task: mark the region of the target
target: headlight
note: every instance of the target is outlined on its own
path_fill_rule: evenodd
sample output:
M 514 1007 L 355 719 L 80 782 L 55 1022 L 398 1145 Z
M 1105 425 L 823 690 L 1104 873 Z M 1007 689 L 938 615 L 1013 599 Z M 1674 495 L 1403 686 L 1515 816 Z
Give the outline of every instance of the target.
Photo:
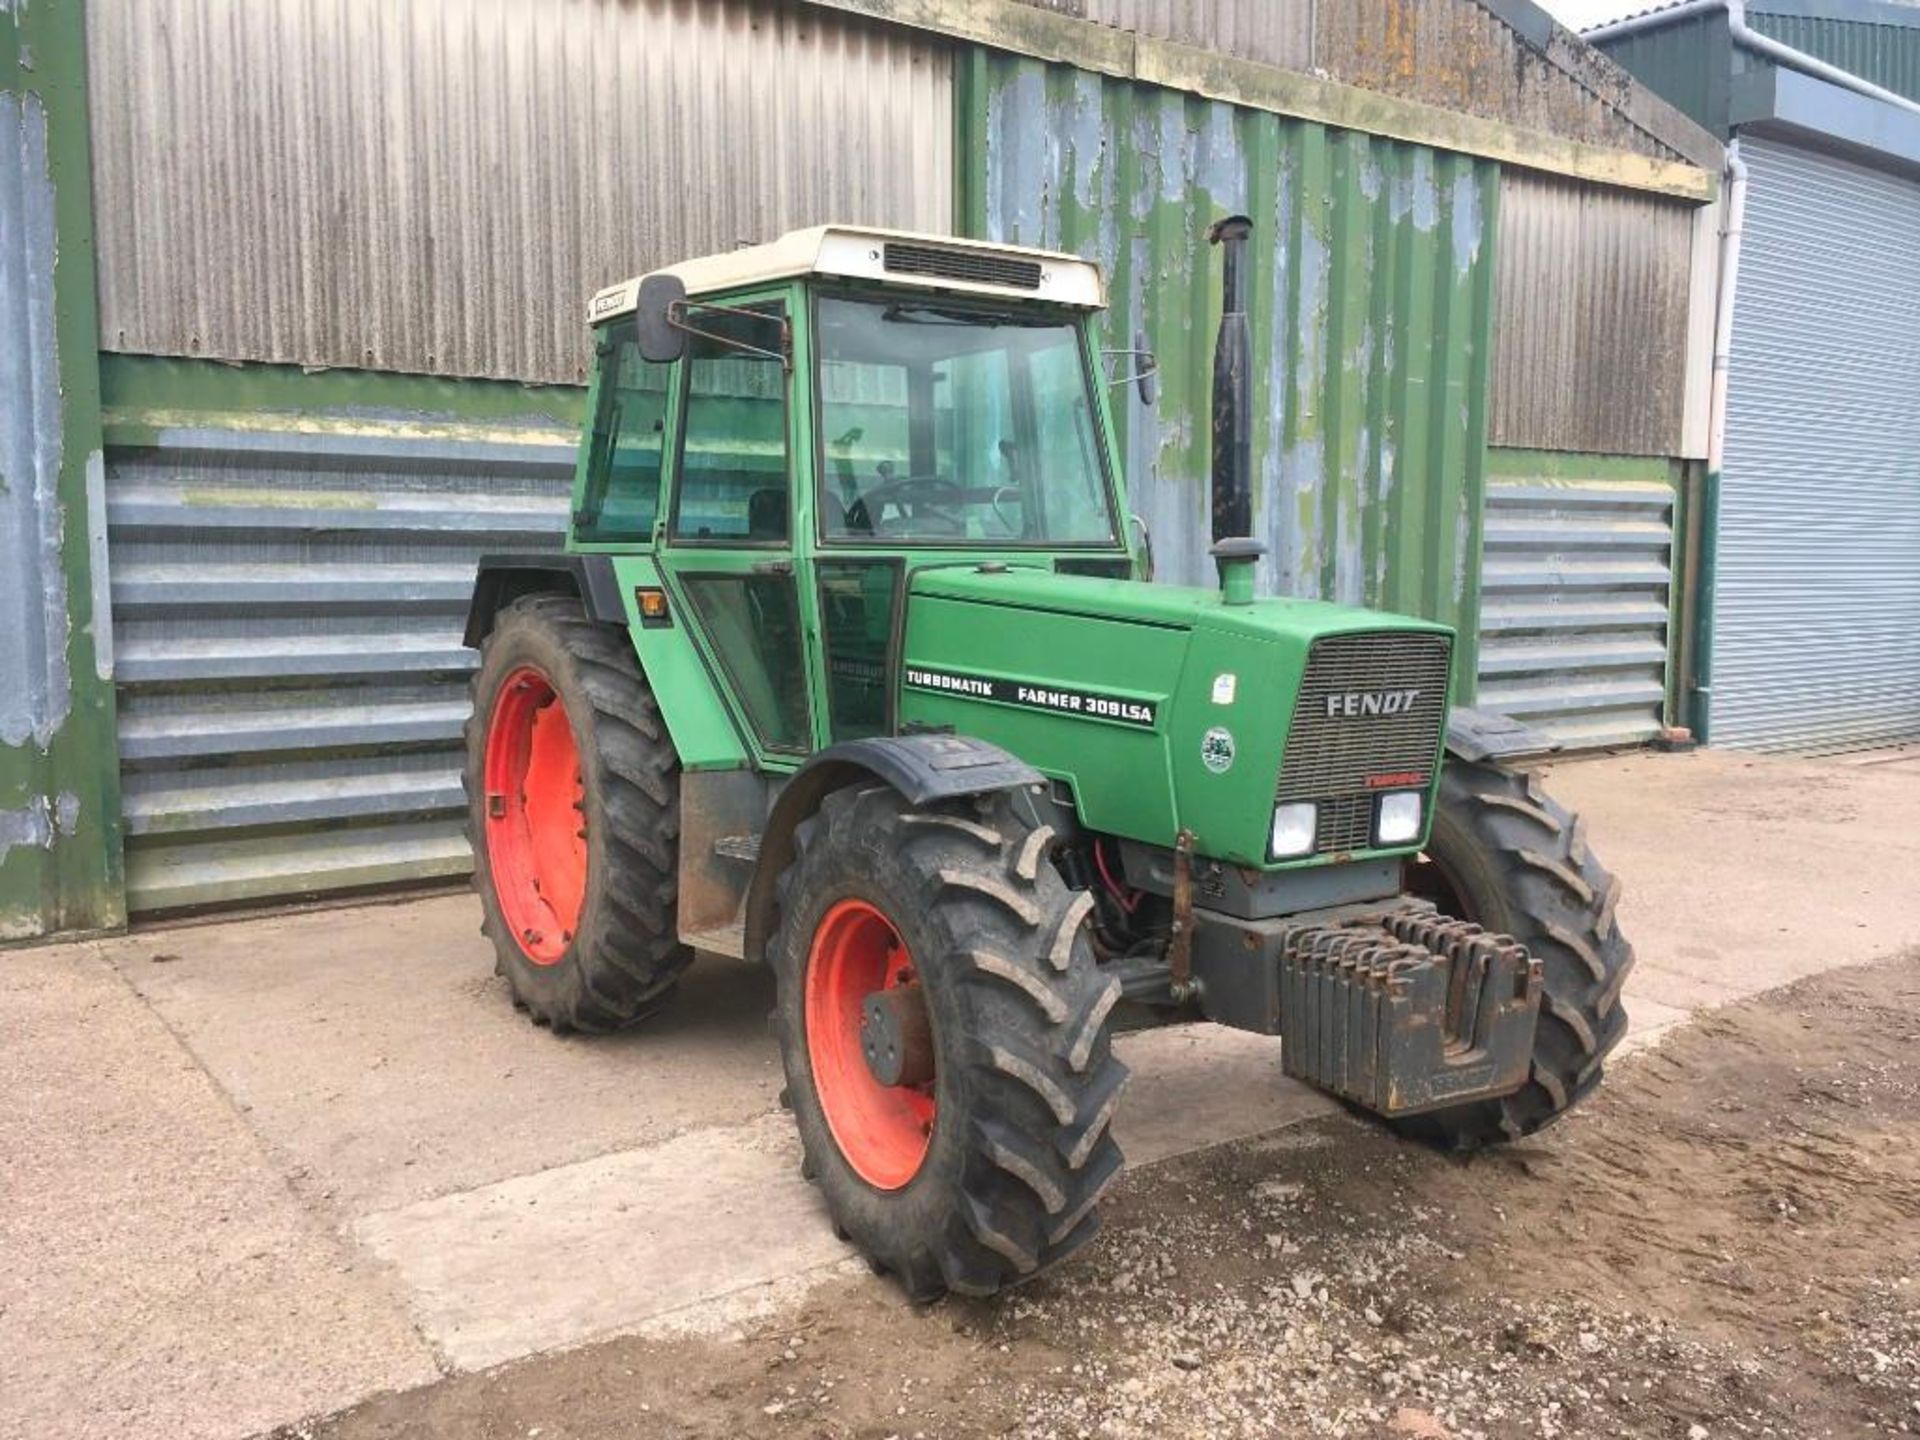
M 1309 801 L 1278 805 L 1273 814 L 1270 852 L 1273 859 L 1286 859 L 1310 854 L 1314 847 L 1317 825 L 1317 807 Z
M 1417 840 L 1421 832 L 1423 819 L 1423 794 L 1417 790 L 1385 794 L 1379 800 L 1375 826 L 1376 842 L 1382 846 L 1396 846 L 1410 844 Z

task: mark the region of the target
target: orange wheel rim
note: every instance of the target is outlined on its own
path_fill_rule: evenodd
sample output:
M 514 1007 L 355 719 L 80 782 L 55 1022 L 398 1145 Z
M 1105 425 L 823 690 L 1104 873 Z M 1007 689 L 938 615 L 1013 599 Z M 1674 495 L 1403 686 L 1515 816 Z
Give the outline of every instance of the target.
M 805 1031 L 813 1079 L 829 1129 L 843 1157 L 864 1182 L 880 1190 L 899 1190 L 919 1173 L 931 1143 L 936 1114 L 935 1083 L 884 1085 L 875 1077 L 862 1050 L 863 1002 L 872 992 L 917 982 L 912 956 L 895 926 L 880 909 L 863 900 L 847 899 L 832 905 L 817 927 L 808 957 L 804 981 Z
M 579 923 L 588 871 L 583 784 L 578 751 L 567 711 L 548 677 L 530 665 L 509 674 L 498 693 L 487 731 L 484 765 L 486 846 L 493 889 L 504 919 L 523 952 L 537 965 L 553 965 L 567 952 Z

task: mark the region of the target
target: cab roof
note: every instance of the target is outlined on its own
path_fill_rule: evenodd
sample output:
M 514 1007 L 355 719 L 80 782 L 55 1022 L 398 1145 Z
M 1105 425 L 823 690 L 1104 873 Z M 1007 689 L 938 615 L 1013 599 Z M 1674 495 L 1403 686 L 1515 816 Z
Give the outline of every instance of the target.
M 932 291 L 1019 298 L 1090 309 L 1105 307 L 1105 288 L 1099 265 L 1075 255 L 954 237 L 841 225 L 825 225 L 790 232 L 771 242 L 682 262 L 653 273 L 676 275 L 693 297 L 813 274 L 873 280 Z M 600 290 L 589 304 L 588 320 L 596 324 L 634 310 L 642 276 Z

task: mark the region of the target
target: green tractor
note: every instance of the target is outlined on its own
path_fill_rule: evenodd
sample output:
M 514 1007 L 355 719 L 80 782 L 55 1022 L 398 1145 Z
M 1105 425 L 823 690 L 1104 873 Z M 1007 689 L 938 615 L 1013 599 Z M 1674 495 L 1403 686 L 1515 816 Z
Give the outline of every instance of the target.
M 1614 920 L 1618 886 L 1587 847 L 1580 822 L 1506 761 L 1553 746 L 1522 726 L 1448 705 L 1453 634 L 1422 620 L 1254 594 L 1244 218 L 1214 225 L 1226 272 L 1213 398 L 1213 590 L 1150 583 L 1151 546 L 1125 513 L 1107 390 L 1129 382 L 1152 404 L 1151 357 L 1111 382 L 1092 327 L 1105 299 L 1099 268 L 1072 255 L 834 225 L 671 267 L 592 299 L 595 360 L 564 554 L 490 556 L 481 562 L 465 639 L 479 651 L 466 765 L 477 891 L 513 1002 L 554 1030 L 613 1031 L 660 1008 L 697 951 L 772 966 L 788 1106 L 836 1229 L 914 1295 L 988 1294 L 1057 1262 L 1088 1240 L 1123 1162 L 1110 1126 L 1127 1076 L 1110 1043 L 1116 1024 L 1197 1017 L 1280 1037 L 1284 1070 L 1420 1137 L 1457 1147 L 1523 1137 L 1588 1094 L 1626 1025 L 1619 995 L 1632 955 Z

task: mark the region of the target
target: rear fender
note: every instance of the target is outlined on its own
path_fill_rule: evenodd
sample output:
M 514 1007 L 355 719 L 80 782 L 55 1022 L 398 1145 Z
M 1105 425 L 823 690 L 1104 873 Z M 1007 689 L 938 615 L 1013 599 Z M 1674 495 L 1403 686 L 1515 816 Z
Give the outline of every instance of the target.
M 662 582 L 650 556 L 550 553 L 491 555 L 481 558 L 465 631 L 465 645 L 478 649 L 493 628 L 501 611 L 526 595 L 553 594 L 578 598 L 591 621 L 621 628 L 629 637 L 685 771 L 736 770 L 749 764 L 745 742 L 718 695 L 718 683 L 700 658 L 684 616 L 659 626 L 638 623 L 630 598 L 633 586 L 654 587 Z
M 920 734 L 855 740 L 837 744 L 814 754 L 786 785 L 775 804 L 761 838 L 744 919 L 744 954 L 751 959 L 762 959 L 776 919 L 776 881 L 795 858 L 794 832 L 802 820 L 816 811 L 827 794 L 853 784 L 876 781 L 887 784 L 916 806 L 953 798 L 1044 785 L 1042 774 L 998 747 L 973 738 L 946 734 Z
M 464 645 L 477 650 L 493 627 L 499 611 L 530 594 L 570 595 L 580 599 L 589 617 L 598 622 L 627 627 L 628 618 L 610 556 L 536 552 L 532 554 L 490 554 L 480 559 L 464 634 Z

